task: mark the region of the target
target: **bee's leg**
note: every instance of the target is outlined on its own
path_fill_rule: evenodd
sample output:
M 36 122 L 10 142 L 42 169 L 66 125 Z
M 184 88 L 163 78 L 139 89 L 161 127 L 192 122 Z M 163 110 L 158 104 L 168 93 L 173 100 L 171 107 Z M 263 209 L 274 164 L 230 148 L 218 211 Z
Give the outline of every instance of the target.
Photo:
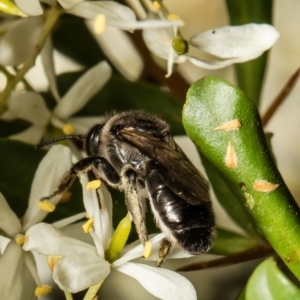
M 170 250 L 172 246 L 171 242 L 165 238 L 161 241 L 161 242 L 158 254 L 158 259 L 157 266 L 160 267 L 163 263 Z
M 47 200 L 53 198 L 54 196 L 63 194 L 71 185 L 75 179 L 77 175 L 89 172 L 93 165 L 100 170 L 102 175 L 100 179 L 106 180 L 110 180 L 116 182 L 120 179 L 117 173 L 111 165 L 107 161 L 107 160 L 101 157 L 88 157 L 81 160 L 74 164 L 70 170 L 66 173 L 59 185 L 55 191 L 49 195 L 43 198 L 43 200 Z
M 142 244 L 145 245 L 148 240 L 148 235 L 146 226 L 145 221 L 145 205 L 144 200 L 141 194 L 141 189 L 138 183 L 138 179 L 135 170 L 134 171 L 131 166 L 129 167 L 124 167 L 121 174 L 122 181 L 122 185 L 124 189 L 126 205 L 131 215 L 137 231 L 138 236 Z

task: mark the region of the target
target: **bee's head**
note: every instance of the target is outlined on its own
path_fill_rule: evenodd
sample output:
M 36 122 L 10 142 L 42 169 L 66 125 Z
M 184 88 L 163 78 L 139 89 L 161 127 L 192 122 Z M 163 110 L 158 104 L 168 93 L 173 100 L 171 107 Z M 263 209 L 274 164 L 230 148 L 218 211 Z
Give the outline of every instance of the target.
M 103 124 L 97 124 L 92 127 L 86 136 L 85 141 L 85 149 L 88 156 L 97 156 L 97 155 L 99 152 L 99 150 L 101 142 L 101 132 L 105 124 L 101 123 Z

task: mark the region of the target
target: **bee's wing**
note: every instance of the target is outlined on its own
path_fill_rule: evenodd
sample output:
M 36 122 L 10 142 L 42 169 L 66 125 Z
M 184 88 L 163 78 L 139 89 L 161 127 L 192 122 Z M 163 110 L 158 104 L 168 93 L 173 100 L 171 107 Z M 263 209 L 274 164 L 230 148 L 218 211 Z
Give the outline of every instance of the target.
M 209 186 L 207 181 L 192 164 L 183 152 L 181 148 L 177 145 L 172 137 L 168 136 L 162 141 L 158 138 L 152 137 L 146 134 L 131 128 L 123 128 L 119 133 L 121 137 L 144 153 L 150 158 L 159 163 L 158 166 L 165 182 L 172 191 L 188 202 L 195 205 L 199 205 L 206 201 L 210 201 Z

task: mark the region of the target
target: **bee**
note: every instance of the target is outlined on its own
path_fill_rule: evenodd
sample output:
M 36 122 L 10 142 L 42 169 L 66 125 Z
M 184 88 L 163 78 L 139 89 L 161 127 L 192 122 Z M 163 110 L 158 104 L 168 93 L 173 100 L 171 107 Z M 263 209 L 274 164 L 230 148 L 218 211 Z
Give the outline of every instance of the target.
M 194 255 L 208 251 L 212 244 L 214 237 L 214 229 L 215 223 L 210 196 L 209 185 L 206 179 L 197 170 L 171 136 L 169 125 L 164 121 L 153 115 L 143 111 L 129 111 L 118 113 L 114 112 L 106 115 L 84 135 L 68 135 L 41 143 L 38 147 L 48 145 L 61 140 L 70 139 L 84 140 L 85 151 L 87 156 L 79 161 L 68 171 L 55 191 L 44 199 L 49 199 L 56 195 L 61 194 L 68 189 L 76 177 L 82 173 L 87 173 L 90 179 L 99 179 L 107 185 L 124 192 L 126 205 L 132 217 L 140 241 L 144 246 L 149 239 L 145 222 L 146 202 L 148 198 L 157 226 L 165 233 L 165 237 L 161 243 L 158 256 L 158 266 L 160 266 L 173 246 L 178 246 Z

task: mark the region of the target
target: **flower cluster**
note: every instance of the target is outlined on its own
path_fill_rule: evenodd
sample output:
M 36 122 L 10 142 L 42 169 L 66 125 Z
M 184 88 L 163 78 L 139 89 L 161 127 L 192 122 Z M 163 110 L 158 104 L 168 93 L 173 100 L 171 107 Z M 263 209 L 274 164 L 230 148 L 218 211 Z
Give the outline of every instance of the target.
M 248 24 L 241 26 L 227 26 L 207 31 L 191 37 L 187 42 L 179 31 L 185 23 L 180 17 L 169 13 L 160 1 L 146 2 L 143 6 L 132 1 L 131 7 L 112 1 L 58 0 L 15 0 L 14 2 L 2 0 L 0 10 L 7 14 L 14 15 L 1 23 L 0 52 L 0 71 L 6 76 L 7 84 L 0 96 L 0 107 L 1 121 L 25 120 L 27 128 L 6 136 L 10 141 L 15 140 L 31 144 L 36 144 L 50 137 L 54 129 L 67 135 L 83 134 L 100 119 L 92 116 L 79 117 L 75 115 L 110 81 L 115 71 L 106 60 L 101 61 L 90 68 L 73 84 L 62 97 L 59 91 L 53 57 L 54 51 L 51 35 L 56 28 L 61 15 L 67 14 L 82 18 L 92 25 L 91 34 L 100 35 L 109 27 L 131 32 L 140 28 L 145 43 L 152 54 L 167 61 L 167 77 L 172 75 L 173 65 L 189 61 L 202 68 L 217 69 L 256 58 L 273 46 L 279 35 L 273 26 L 266 24 Z M 165 237 L 163 233 L 149 236 L 150 252 L 138 241 L 130 245 L 126 245 L 131 226 L 131 215 L 127 215 L 114 231 L 112 220 L 112 198 L 105 186 L 98 182 L 95 188 L 91 187 L 86 174 L 80 174 L 80 181 L 83 193 L 84 211 L 51 224 L 43 223 L 48 213 L 54 210 L 62 195 L 56 195 L 48 201 L 40 200 L 54 191 L 63 176 L 79 158 L 83 158 L 82 148 L 72 144 L 70 148 L 60 145 L 53 146 L 40 162 L 33 179 L 26 212 L 20 220 L 10 207 L 4 196 L 0 192 L 0 272 L 6 269 L 6 276 L 0 276 L 0 299 L 34 299 L 50 292 L 52 288 L 41 283 L 33 253 L 45 256 L 54 281 L 68 298 L 70 294 L 88 289 L 85 299 L 93 299 L 104 281 L 116 272 L 132 277 L 151 294 L 161 299 L 197 299 L 195 288 L 188 279 L 174 271 L 153 266 L 148 262 L 157 261 L 160 243 Z M 39 54 L 49 83 L 49 89 L 56 104 L 51 110 L 42 94 L 27 82 L 25 75 L 34 64 Z M 67 236 L 64 232 L 65 227 L 87 217 L 88 221 L 83 226 L 84 232 L 90 235 L 92 243 L 87 243 L 76 237 Z M 203 60 L 189 54 L 189 45 L 214 56 L 211 60 Z M 189 255 L 178 249 L 174 249 L 167 259 L 189 257 Z M 118 50 L 122 61 L 122 47 L 114 47 Z M 112 35 L 108 43 L 114 44 Z M 105 56 L 111 59 L 109 51 Z M 99 196 L 102 200 L 99 208 Z

